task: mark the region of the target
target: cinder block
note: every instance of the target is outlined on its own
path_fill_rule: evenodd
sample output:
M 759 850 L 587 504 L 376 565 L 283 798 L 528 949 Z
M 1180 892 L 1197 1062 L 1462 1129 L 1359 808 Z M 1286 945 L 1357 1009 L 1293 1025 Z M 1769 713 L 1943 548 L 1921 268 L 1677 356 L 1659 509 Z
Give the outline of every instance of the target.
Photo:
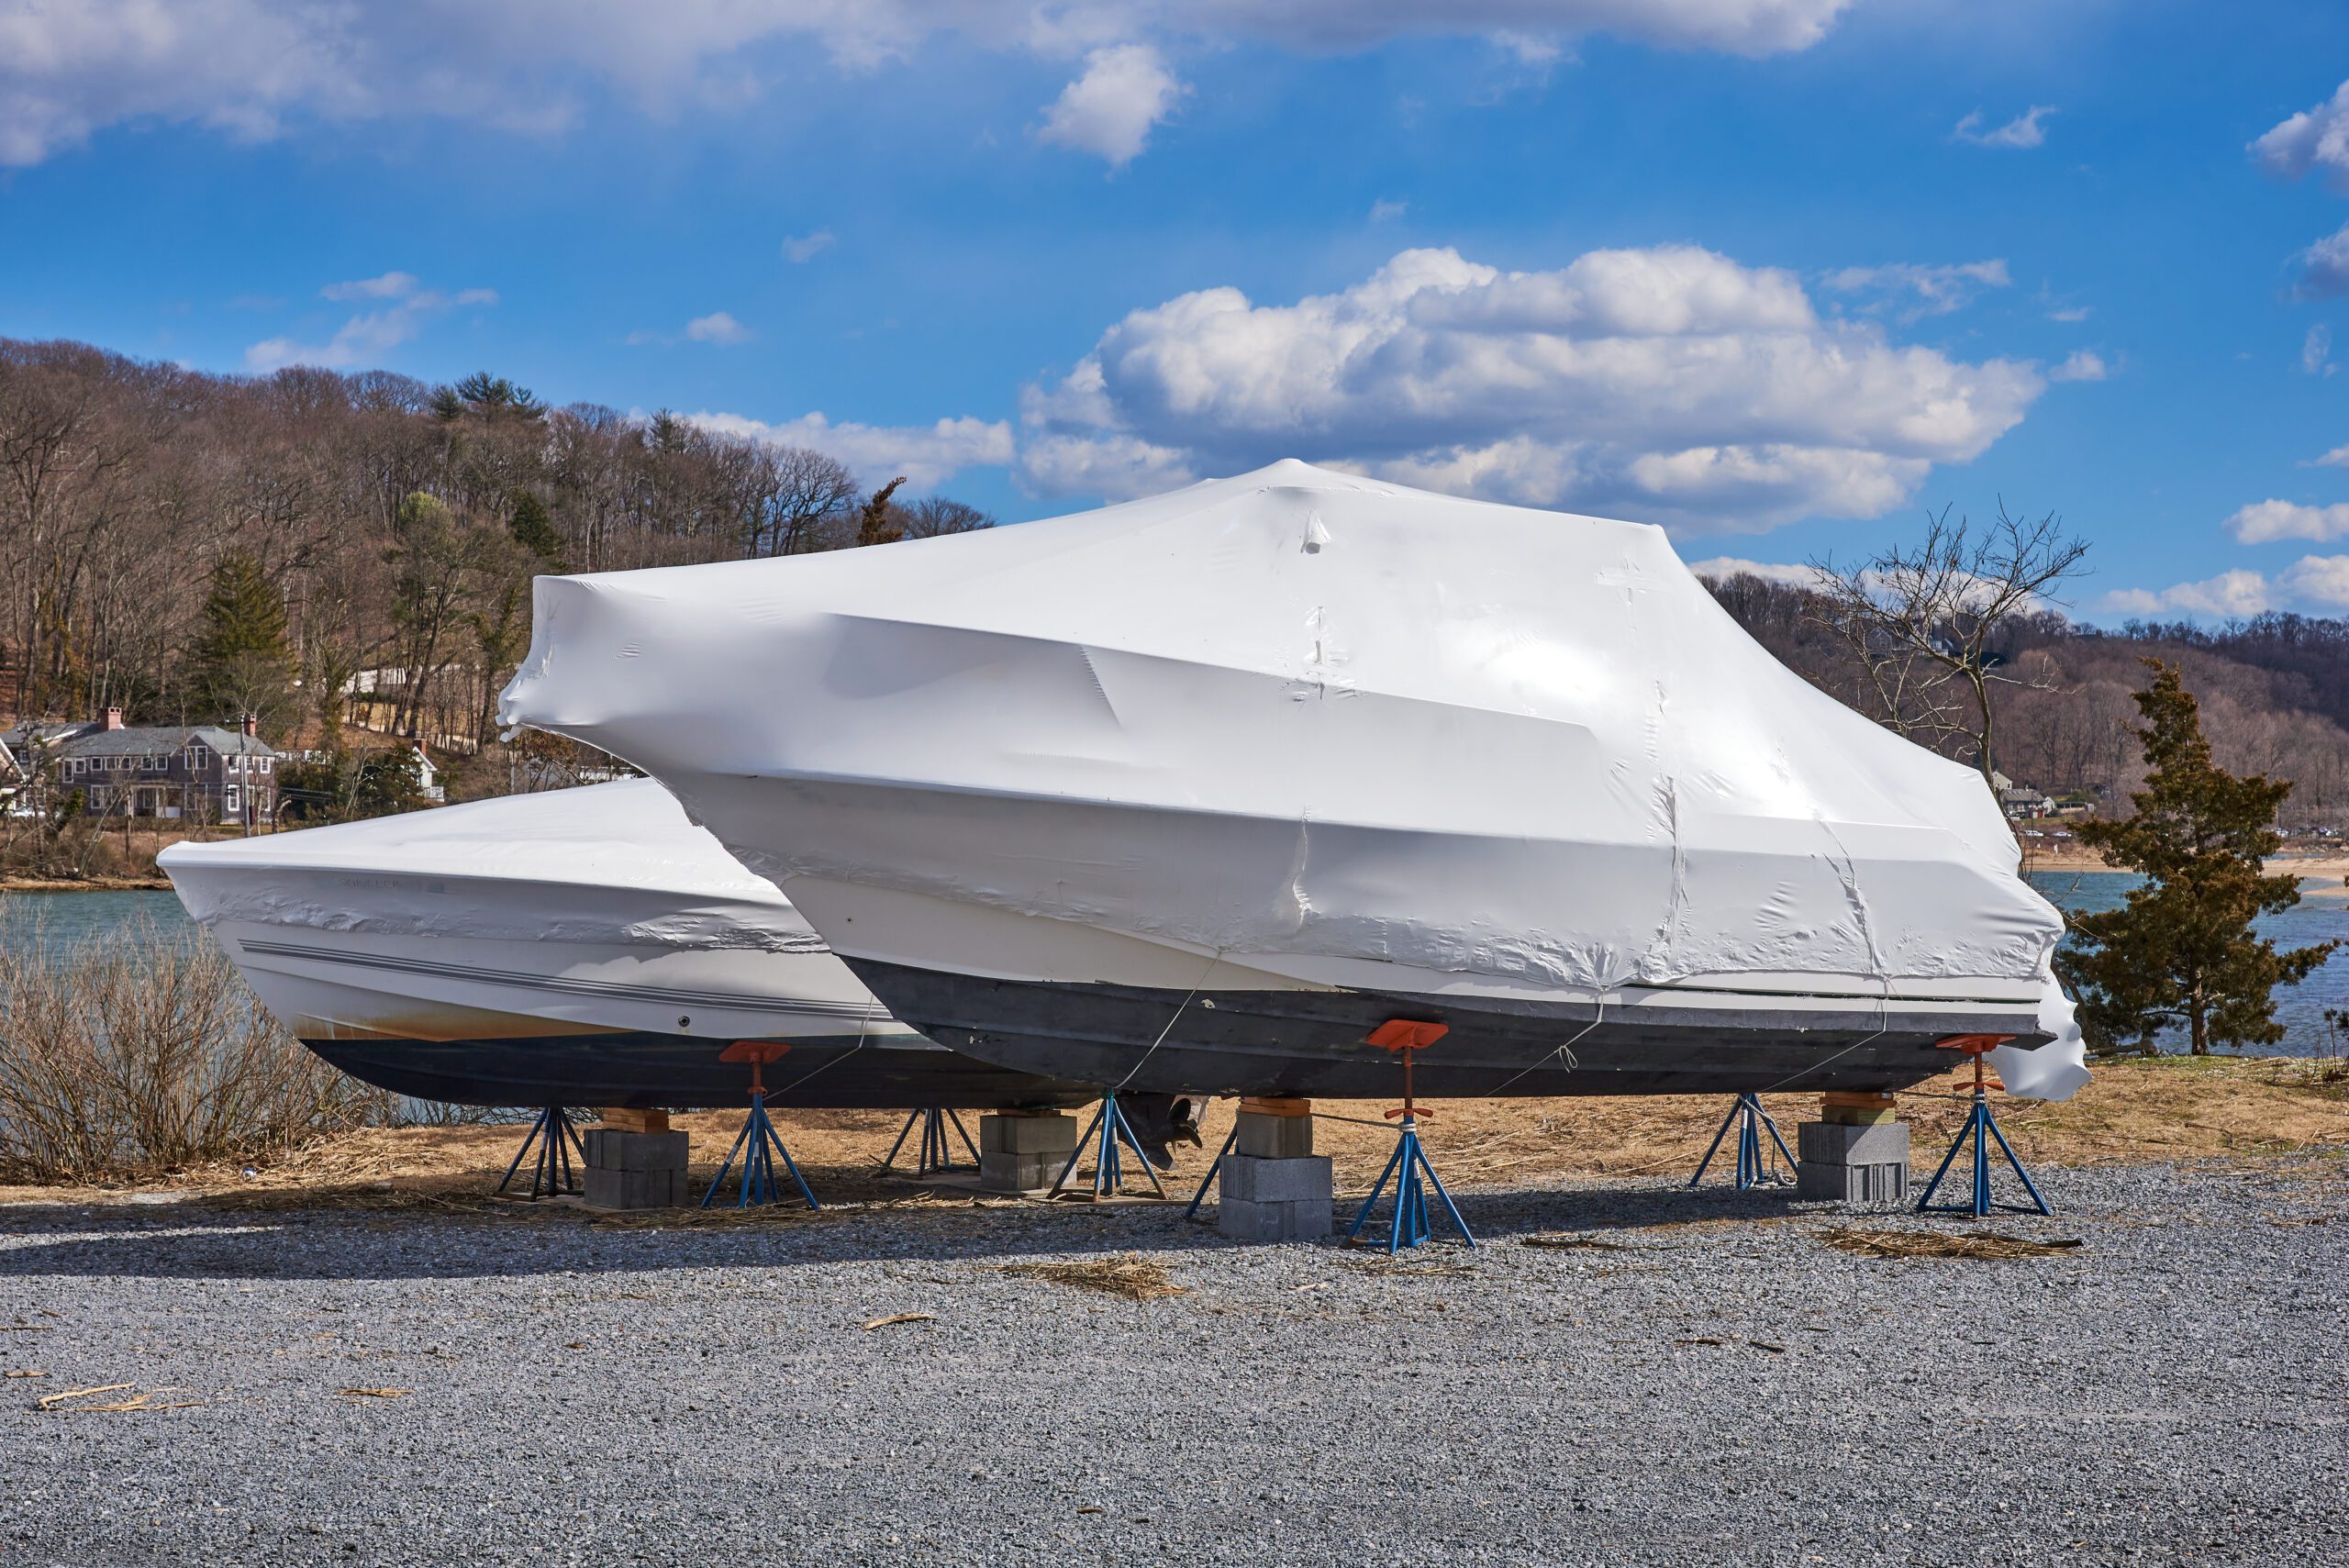
M 979 1162 L 979 1184 L 983 1190 L 1008 1193 L 1021 1193 L 1050 1186 L 1067 1162 L 1068 1151 L 1019 1154 L 982 1151 Z
M 1800 1199 L 1845 1202 L 1873 1206 L 1899 1204 L 1906 1200 L 1908 1168 L 1907 1163 L 1844 1164 L 1804 1161 L 1798 1167 L 1798 1195 Z
M 1052 1112 L 1041 1114 L 993 1113 L 981 1117 L 980 1145 L 982 1154 L 994 1153 L 1016 1155 L 1057 1154 L 1063 1161 L 1075 1148 L 1079 1129 L 1076 1118 L 1064 1113 Z
M 1909 1129 L 1906 1124 L 1894 1121 L 1856 1124 L 1831 1122 L 1809 1122 L 1798 1125 L 1798 1148 L 1800 1162 L 1842 1165 L 1906 1164 L 1909 1157 Z
M 1329 1237 L 1334 1229 L 1331 1205 L 1326 1198 L 1317 1201 L 1261 1202 L 1234 1199 L 1227 1195 L 1219 1197 L 1217 1210 L 1219 1232 L 1236 1240 L 1264 1242 L 1320 1240 Z
M 584 1201 L 590 1207 L 618 1210 L 630 1210 L 681 1207 L 685 1203 L 687 1194 L 685 1173 L 682 1168 L 652 1170 L 625 1171 L 590 1166 L 584 1173 Z
M 620 1172 L 684 1169 L 688 1162 L 688 1137 L 684 1131 L 645 1133 L 599 1127 L 586 1129 L 581 1138 L 587 1168 Z
M 1311 1116 L 1278 1116 L 1241 1110 L 1238 1115 L 1234 1153 L 1254 1158 L 1283 1160 L 1310 1156 L 1313 1151 Z
M 1330 1157 L 1264 1159 L 1234 1152 L 1224 1159 L 1219 1170 L 1219 1202 L 1232 1201 L 1261 1203 L 1317 1201 L 1326 1207 L 1331 1203 L 1333 1191 L 1331 1163 Z

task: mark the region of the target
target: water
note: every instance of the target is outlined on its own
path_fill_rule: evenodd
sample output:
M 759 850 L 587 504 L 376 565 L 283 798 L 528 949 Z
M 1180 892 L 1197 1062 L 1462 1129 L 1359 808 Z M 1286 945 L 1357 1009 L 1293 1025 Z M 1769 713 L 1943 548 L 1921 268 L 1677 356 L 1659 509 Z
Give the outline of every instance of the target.
M 124 891 L 0 894 L 0 942 L 27 942 L 37 927 L 55 947 L 70 947 L 90 938 L 101 938 L 127 928 L 143 917 L 160 935 L 175 936 L 194 926 L 175 895 L 163 889 Z
M 173 934 L 193 925 L 173 894 L 150 891 L 0 895 L 0 941 L 20 940 L 35 917 L 60 946 L 117 931 L 143 915 L 160 933 Z M 2277 1018 L 2288 1029 L 2288 1038 L 2273 1050 L 2283 1054 L 2317 1055 L 2324 1045 L 2323 1010 L 2349 1008 L 2349 951 L 2343 951 L 2296 988 L 2280 988 L 2277 994 Z M 2349 901 L 2339 887 L 2309 882 L 2303 892 L 2317 892 L 2291 911 L 2259 921 L 2259 932 L 2289 948 L 2333 938 L 2349 939 Z M 2141 879 L 2128 872 L 2036 872 L 2029 880 L 2054 904 L 2073 911 L 2094 912 L 2118 907 Z
M 2279 987 L 2275 994 L 2277 1019 L 2288 1029 L 2287 1038 L 2276 1046 L 2259 1048 L 2263 1054 L 2320 1055 L 2325 1045 L 2324 1010 L 2349 1008 L 2349 948 L 2313 972 L 2299 987 Z M 2303 881 L 2303 902 L 2281 915 L 2261 917 L 2255 924 L 2256 932 L 2285 949 L 2300 947 L 2331 939 L 2349 939 L 2349 901 L 2339 883 Z M 2098 913 L 2119 907 L 2143 879 L 2132 872 L 2035 872 L 2027 880 L 2058 907 L 2080 913 Z M 2165 1047 L 2183 1050 L 2183 1043 L 2164 1039 Z

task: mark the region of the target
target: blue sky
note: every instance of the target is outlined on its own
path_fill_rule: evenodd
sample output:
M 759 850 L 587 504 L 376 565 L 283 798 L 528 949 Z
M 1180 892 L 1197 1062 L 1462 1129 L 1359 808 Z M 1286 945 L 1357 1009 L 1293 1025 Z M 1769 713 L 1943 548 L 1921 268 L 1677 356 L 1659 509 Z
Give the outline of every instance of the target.
M 1295 455 L 1490 497 L 1664 522 L 1687 557 L 1790 564 L 1908 536 L 1926 508 L 2056 510 L 2097 541 L 2084 617 L 2349 610 L 2349 17 L 2335 4 L 2091 0 L 525 0 L 309 7 L 291 0 L 0 0 L 0 335 L 70 338 L 223 372 L 306 361 L 443 380 L 487 367 L 557 400 L 680 410 L 728 428 L 825 447 L 875 480 L 901 472 L 1017 520 Z

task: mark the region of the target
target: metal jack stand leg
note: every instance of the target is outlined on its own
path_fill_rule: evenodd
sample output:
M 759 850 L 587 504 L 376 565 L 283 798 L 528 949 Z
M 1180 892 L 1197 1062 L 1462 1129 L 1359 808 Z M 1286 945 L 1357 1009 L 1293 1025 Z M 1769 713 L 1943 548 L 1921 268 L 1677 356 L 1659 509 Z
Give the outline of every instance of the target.
M 533 1201 L 542 1195 L 572 1195 L 580 1191 L 574 1165 L 584 1167 L 584 1149 L 564 1106 L 551 1105 L 541 1110 L 495 1191 L 499 1194 L 507 1193 L 523 1162 L 537 1149 L 529 1195 Z
M 761 1069 L 787 1051 L 787 1045 L 771 1041 L 736 1041 L 720 1053 L 720 1061 L 747 1062 L 751 1067 L 750 1106 L 745 1124 L 699 1206 L 708 1209 L 722 1189 L 738 1156 L 742 1162 L 737 1207 L 775 1204 L 782 1199 L 774 1170 L 777 1155 L 810 1210 L 821 1208 L 781 1140 L 766 1109 Z
M 950 1125 L 960 1137 L 970 1156 L 971 1168 L 975 1168 L 979 1161 L 978 1151 L 954 1112 L 941 1106 L 917 1107 L 910 1115 L 883 1162 L 883 1170 L 891 1170 L 899 1152 L 918 1123 L 922 1130 L 918 1161 L 913 1173 L 917 1179 L 961 1169 L 954 1159 L 946 1131 Z
M 1997 1125 L 1987 1097 L 1987 1089 L 1996 1085 L 1985 1079 L 1984 1057 L 2012 1036 L 1964 1036 L 1939 1042 L 1943 1048 L 1963 1051 L 1974 1058 L 1972 1101 L 1965 1122 L 1916 1207 L 1918 1212 L 1965 1213 L 1976 1218 L 1987 1218 L 1994 1210 L 2047 1216 L 2053 1213 Z M 2031 1206 L 1994 1203 L 1991 1196 L 1990 1164 L 1986 1140 L 1993 1140 L 2031 1197 Z M 1955 1159 L 1970 1141 L 1972 1150 L 1972 1189 L 1969 1202 L 1933 1204 L 1933 1196 Z
M 1219 1173 L 1225 1158 L 1230 1154 L 1235 1147 L 1239 1129 L 1236 1115 L 1233 1129 L 1228 1136 L 1186 1208 L 1184 1217 L 1186 1221 L 1195 1220 L 1198 1210 Z
M 1790 1171 L 1798 1163 L 1753 1092 L 1741 1093 L 1687 1185 L 1698 1187 L 1733 1124 L 1738 1127 L 1736 1188 L 1742 1192 L 1769 1181 L 1785 1179 L 1768 1175 L 1760 1134 L 1765 1129 L 1774 1145 Z
M 1115 1090 L 1106 1090 L 1094 1117 L 1080 1138 L 1048 1195 L 1057 1198 L 1069 1182 L 1089 1142 L 1095 1144 L 1096 1162 L 1091 1186 L 1094 1198 L 1119 1195 L 1122 1187 L 1124 1151 L 1130 1151 L 1133 1160 L 1147 1178 L 1155 1195 L 1163 1198 L 1164 1190 L 1119 1106 Z
M 1448 1031 L 1448 1026 L 1394 1019 L 1373 1032 L 1369 1042 L 1401 1053 L 1404 1070 L 1405 1105 L 1386 1114 L 1399 1120 L 1397 1148 L 1347 1231 L 1346 1241 L 1353 1242 L 1364 1227 L 1390 1179 L 1397 1183 L 1387 1250 L 1391 1257 L 1405 1247 L 1417 1247 L 1429 1240 L 1431 1234 L 1425 1188 L 1431 1185 L 1451 1222 L 1472 1249 L 1477 1244 L 1427 1158 L 1418 1132 L 1418 1120 L 1434 1113 L 1415 1104 L 1411 1087 L 1413 1052 L 1433 1043 Z

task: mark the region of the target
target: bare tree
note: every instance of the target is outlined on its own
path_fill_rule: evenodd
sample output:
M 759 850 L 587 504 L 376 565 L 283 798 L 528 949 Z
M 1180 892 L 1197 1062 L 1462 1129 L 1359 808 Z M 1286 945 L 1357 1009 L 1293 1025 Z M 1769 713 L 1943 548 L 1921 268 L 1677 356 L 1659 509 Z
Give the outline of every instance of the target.
M 1859 704 L 1889 728 L 1930 745 L 1959 746 L 1989 783 L 1995 772 L 1998 686 L 2031 684 L 2047 673 L 2009 669 L 1998 643 L 2018 622 L 2055 610 L 2064 584 L 2081 574 L 2089 542 L 2067 533 L 2054 513 L 2028 523 L 2011 517 L 2001 502 L 1996 523 L 1976 528 L 1963 517 L 1952 524 L 1948 508 L 1930 518 L 1925 537 L 1911 548 L 1897 547 L 1847 568 L 1816 560 L 1820 595 L 1817 621 L 1845 645 L 1861 685 Z

